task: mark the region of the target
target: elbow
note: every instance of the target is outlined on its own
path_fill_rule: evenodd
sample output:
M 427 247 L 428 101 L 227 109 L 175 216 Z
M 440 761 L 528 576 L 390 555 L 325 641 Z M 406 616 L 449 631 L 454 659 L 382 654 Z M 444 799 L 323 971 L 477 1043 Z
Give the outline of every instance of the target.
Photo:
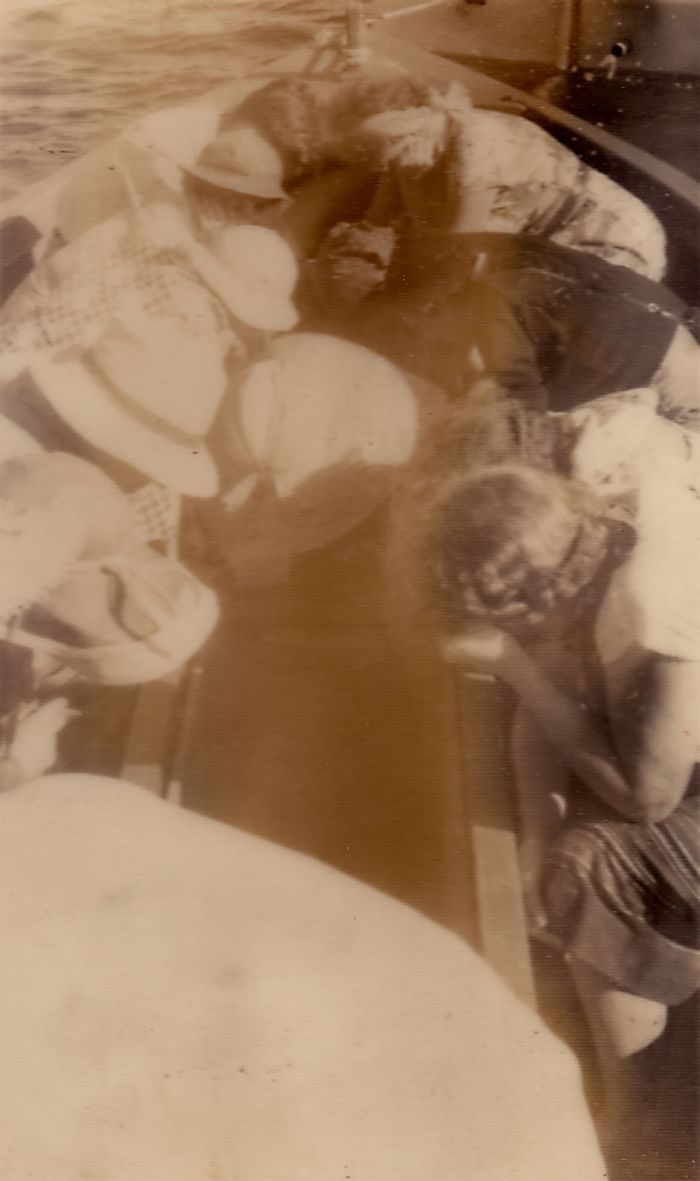
M 653 825 L 658 824 L 668 819 L 675 810 L 683 795 L 684 785 L 669 782 L 666 778 L 661 778 L 639 785 L 630 802 L 629 814 L 631 819 L 638 823 L 645 825 Z
M 669 817 L 675 809 L 676 804 L 665 801 L 647 800 L 649 801 L 635 801 L 631 817 L 635 822 L 644 825 L 655 825 L 661 823 Z

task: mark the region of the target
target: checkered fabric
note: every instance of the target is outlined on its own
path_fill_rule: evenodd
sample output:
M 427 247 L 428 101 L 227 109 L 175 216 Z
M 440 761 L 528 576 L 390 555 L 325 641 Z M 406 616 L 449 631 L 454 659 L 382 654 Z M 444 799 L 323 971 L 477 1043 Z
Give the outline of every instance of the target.
M 146 244 L 128 242 L 117 245 L 116 252 L 105 255 L 98 250 L 91 259 L 84 250 L 76 257 L 76 270 L 53 289 L 43 276 L 38 276 L 15 313 L 0 317 L 0 346 L 5 354 L 45 353 L 89 348 L 128 303 L 132 309 L 135 303 L 144 315 L 163 316 L 174 320 L 182 330 L 192 333 L 192 308 L 195 297 L 201 303 L 202 284 L 189 267 L 184 251 L 154 249 Z M 226 329 L 226 319 L 222 305 L 212 296 L 209 303 L 221 329 Z
M 149 483 L 128 496 L 134 527 L 135 538 L 144 543 L 158 542 L 164 544 L 168 555 L 175 556 L 177 552 L 181 509 L 181 499 L 179 494 L 170 489 L 155 483 Z

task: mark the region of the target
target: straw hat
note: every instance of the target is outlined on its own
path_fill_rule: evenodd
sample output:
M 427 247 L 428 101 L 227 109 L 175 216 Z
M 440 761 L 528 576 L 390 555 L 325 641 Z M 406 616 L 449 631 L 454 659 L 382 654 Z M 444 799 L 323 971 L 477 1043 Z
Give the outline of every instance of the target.
M 177 561 L 135 541 L 130 505 L 123 493 L 94 464 L 60 452 L 19 457 L 0 466 L 0 560 L 4 572 L 0 592 L 0 620 L 5 622 L 19 611 L 38 604 L 46 625 L 37 633 L 38 620 L 12 630 L 13 642 L 48 656 L 90 680 L 105 684 L 135 684 L 165 676 L 185 662 L 205 641 L 219 617 L 216 596 Z M 75 633 L 79 641 L 74 644 L 49 638 L 56 622 Z
M 287 196 L 282 186 L 284 164 L 279 152 L 254 128 L 245 124 L 223 132 L 219 131 L 219 111 L 204 104 L 192 104 L 163 110 L 146 117 L 126 133 L 129 142 L 171 160 L 182 170 L 211 184 L 228 190 L 265 199 L 282 199 Z
M 283 158 L 269 141 L 254 128 L 245 125 L 220 133 L 204 150 L 194 165 L 186 170 L 196 177 L 214 186 L 263 199 L 281 200 L 287 197 L 283 184 L 285 169 Z
M 142 204 L 166 199 L 182 192 L 184 174 L 189 174 L 227 191 L 273 200 L 287 197 L 282 185 L 284 167 L 282 158 L 264 137 L 247 125 L 219 133 L 220 113 L 214 106 L 193 102 L 148 114 L 110 142 L 96 149 L 74 164 L 57 199 L 56 224 L 67 241 L 73 241 L 87 230 L 137 201 Z
M 190 319 L 135 311 L 112 323 L 100 340 L 78 357 L 38 358 L 30 366 L 32 376 L 49 404 L 83 439 L 165 486 L 192 497 L 213 496 L 219 483 L 216 469 L 204 443 L 225 388 L 226 376 L 224 366 L 225 345 L 221 331 L 201 322 L 205 314 L 211 317 L 207 293 L 202 289 L 200 315 L 194 307 Z
M 58 641 L 22 628 L 15 631 L 12 639 L 36 652 L 43 653 L 89 681 L 107 685 L 132 685 L 160 679 L 179 668 L 205 644 L 219 619 L 218 597 L 178 561 L 161 555 L 147 545 L 135 544 L 98 561 L 75 563 L 69 575 L 44 598 L 42 606 L 49 618 L 76 631 L 82 642 L 75 644 Z

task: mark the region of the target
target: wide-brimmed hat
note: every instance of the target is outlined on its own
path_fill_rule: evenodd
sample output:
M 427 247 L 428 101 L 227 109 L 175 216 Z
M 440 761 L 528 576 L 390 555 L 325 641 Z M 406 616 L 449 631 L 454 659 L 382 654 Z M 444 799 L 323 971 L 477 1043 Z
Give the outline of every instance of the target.
M 133 204 L 166 200 L 182 191 L 184 175 L 190 174 L 226 191 L 267 199 L 280 199 L 286 196 L 281 184 L 284 170 L 281 158 L 273 146 L 251 127 L 243 126 L 220 132 L 220 112 L 212 105 L 200 102 L 165 109 L 145 116 L 108 143 L 97 148 L 71 166 L 56 200 L 56 224 L 67 241 L 73 241 L 89 229 Z
M 14 641 L 53 659 L 91 682 L 112 685 L 133 685 L 159 679 L 178 669 L 197 652 L 209 637 L 220 617 L 217 596 L 177 560 L 162 556 L 149 546 L 136 544 L 99 561 L 75 563 L 68 577 L 44 597 L 42 607 L 50 619 L 75 628 L 84 604 L 89 601 L 94 609 L 99 603 L 110 626 L 103 642 L 92 634 L 88 642 L 68 643 L 25 628 L 13 632 Z M 121 636 L 115 637 L 113 623 L 119 623 Z
M 245 124 L 220 131 L 220 115 L 216 108 L 202 104 L 191 104 L 159 111 L 142 119 L 129 130 L 126 137 L 133 144 L 167 158 L 184 171 L 220 188 L 264 199 L 284 199 L 286 194 L 282 184 L 284 177 L 284 162 L 275 147 L 253 127 Z
M 271 200 L 283 200 L 288 196 L 283 186 L 285 169 L 282 157 L 273 145 L 253 127 L 239 126 L 221 133 L 207 146 L 194 164 L 186 169 L 190 174 L 214 186 L 251 196 Z
M 47 656 L 92 681 L 108 684 L 136 684 L 166 675 L 184 663 L 205 641 L 218 619 L 217 597 L 179 562 L 138 541 L 129 500 L 105 474 L 85 460 L 61 452 L 23 456 L 0 465 L 0 560 L 4 574 L 0 584 L 0 623 L 32 607 L 39 610 L 12 626 L 12 642 Z M 75 634 L 75 643 L 63 637 Z M 56 639 L 56 624 L 63 639 Z
M 70 427 L 90 443 L 165 486 L 192 497 L 213 496 L 218 486 L 217 471 L 204 443 L 226 385 L 224 359 L 227 343 L 212 314 L 207 292 L 188 285 L 189 315 L 178 319 L 138 309 L 110 325 L 97 343 L 78 356 L 55 359 L 42 357 L 31 362 L 31 374 L 45 398 Z

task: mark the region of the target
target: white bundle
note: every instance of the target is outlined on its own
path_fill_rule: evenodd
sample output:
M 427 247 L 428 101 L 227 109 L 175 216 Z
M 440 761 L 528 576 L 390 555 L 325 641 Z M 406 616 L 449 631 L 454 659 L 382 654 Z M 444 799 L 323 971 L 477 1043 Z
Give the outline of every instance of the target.
M 402 904 L 299 854 L 165 804 L 131 785 L 87 776 L 50 776 L 0 799 L 0 936 L 5 955 L 0 997 L 5 1024 L 0 1079 L 3 1125 L 0 1171 L 8 1180 L 100 1178 L 104 1181 L 323 1181 L 352 1177 L 353 1181 L 602 1181 L 604 1174 L 574 1057 L 458 938 Z

